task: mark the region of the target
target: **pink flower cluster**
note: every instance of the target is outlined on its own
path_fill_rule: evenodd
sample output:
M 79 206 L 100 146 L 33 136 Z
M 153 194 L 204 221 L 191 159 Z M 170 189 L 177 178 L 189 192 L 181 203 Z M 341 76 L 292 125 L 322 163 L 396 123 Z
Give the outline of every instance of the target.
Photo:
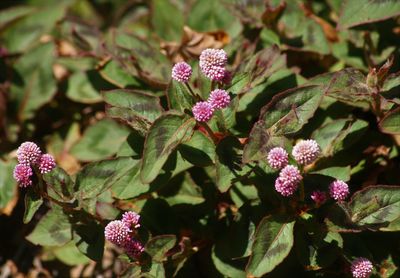
M 360 257 L 353 261 L 353 262 L 351 266 L 351 271 L 354 278 L 366 278 L 370 277 L 373 267 L 372 263 L 367 259 L 362 257 Z
M 204 75 L 208 78 L 214 81 L 218 81 L 227 84 L 231 82 L 231 73 L 225 69 L 228 57 L 225 51 L 221 49 L 204 49 L 199 58 L 199 66 Z M 192 108 L 193 115 L 198 122 L 206 122 L 211 119 L 215 110 L 226 108 L 230 103 L 231 99 L 229 94 L 227 91 L 220 89 L 216 89 L 211 92 L 207 101 L 198 101 Z M 192 75 L 192 68 L 185 62 L 179 62 L 173 66 L 171 76 L 176 82 L 187 83 Z
M 226 78 L 226 71 L 225 67 L 228 58 L 226 52 L 222 49 L 206 49 L 202 51 L 202 52 L 199 58 L 199 65 L 202 72 L 206 77 L 214 81 L 221 81 Z
M 302 179 L 303 179 L 299 170 L 296 166 L 290 165 L 288 165 L 283 168 L 279 174 L 279 177 L 276 179 L 275 184 L 275 189 L 283 196 L 291 196 L 296 190 L 298 186 Z
M 41 150 L 35 143 L 31 142 L 23 142 L 17 150 L 17 158 L 19 163 L 15 166 L 13 175 L 15 179 L 21 187 L 27 187 L 33 184 L 32 183 L 31 177 L 33 173 L 32 167 L 37 167 L 41 174 L 48 173 L 56 167 L 55 159 L 49 154 L 42 154 Z
M 320 148 L 318 144 L 315 140 L 310 139 L 308 140 L 302 140 L 293 147 L 292 154 L 293 156 L 298 163 L 302 165 L 306 165 L 310 164 L 316 160 L 320 154 Z
M 267 161 L 271 168 L 277 170 L 281 170 L 278 177 L 275 182 L 275 188 L 281 195 L 286 196 L 290 196 L 296 191 L 298 186 L 302 179 L 302 176 L 299 169 L 293 165 L 288 165 L 289 160 L 289 156 L 285 149 L 281 147 L 275 147 L 270 150 L 267 156 Z M 294 158 L 298 164 L 303 165 L 309 164 L 316 160 L 320 153 L 320 149 L 316 141 L 312 140 L 303 140 L 296 144 L 293 149 L 292 154 Z
M 185 83 L 187 83 L 189 80 L 192 74 L 192 69 L 190 65 L 185 62 L 180 62 L 176 64 L 175 64 L 173 68 L 172 69 L 172 78 L 178 82 Z
M 201 122 L 205 122 L 209 121 L 212 117 L 215 110 L 225 108 L 229 106 L 230 101 L 230 97 L 228 92 L 224 90 L 220 89 L 216 89 L 211 92 L 207 101 L 202 101 L 198 102 L 193 106 L 192 111 L 194 116 L 197 121 Z
M 346 199 L 346 198 L 349 194 L 349 188 L 347 184 L 343 181 L 339 180 L 335 180 L 335 181 L 331 183 L 329 188 L 330 192 L 330 196 L 337 201 L 342 201 Z
M 133 237 L 136 233 L 136 229 L 140 227 L 140 215 L 132 211 L 129 211 L 124 213 L 121 220 L 114 220 L 108 223 L 104 230 L 105 238 L 109 241 L 124 249 L 129 256 L 133 258 L 137 258 L 144 252 L 144 247 L 141 242 Z
M 291 196 L 296 191 L 298 186 L 302 179 L 301 171 L 296 166 L 288 165 L 289 161 L 289 156 L 285 149 L 281 147 L 274 147 L 268 152 L 267 161 L 271 168 L 277 170 L 281 170 L 278 177 L 275 182 L 275 188 L 282 196 Z M 320 148 L 317 142 L 314 140 L 308 139 L 310 140 L 301 140 L 293 147 L 292 154 L 295 161 L 300 165 L 307 165 L 312 163 L 317 159 L 320 154 Z M 349 194 L 349 187 L 344 181 L 336 180 L 330 184 L 329 189 L 330 196 L 337 201 L 344 201 Z M 317 190 L 311 193 L 310 197 L 316 204 L 318 206 L 324 203 L 328 198 L 327 193 Z

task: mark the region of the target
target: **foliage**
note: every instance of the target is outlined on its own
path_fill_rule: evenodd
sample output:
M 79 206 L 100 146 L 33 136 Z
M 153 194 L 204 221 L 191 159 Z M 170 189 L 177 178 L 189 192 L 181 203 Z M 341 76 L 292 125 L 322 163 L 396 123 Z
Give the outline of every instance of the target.
M 360 256 L 373 262 L 375 277 L 398 277 L 400 218 L 400 66 L 399 38 L 400 6 L 399 1 L 337 0 L 312 1 L 292 0 L 246 1 L 202 0 L 180 1 L 65 0 L 61 1 L 30 0 L 1 2 L 0 21 L 0 207 L 2 230 L 0 261 L 4 269 L 13 263 L 12 274 L 41 272 L 52 275 L 68 270 L 71 276 L 118 275 L 125 277 L 292 277 L 346 277 L 352 261 Z M 282 147 L 290 154 L 298 139 L 314 139 L 320 147 L 320 156 L 311 165 L 299 166 L 303 179 L 293 196 L 283 197 L 274 188 L 279 172 L 269 166 L 268 154 L 273 147 Z M 12 177 L 17 147 L 24 141 L 33 141 L 55 157 L 58 166 L 49 173 L 35 173 L 32 187 L 19 189 Z M 141 256 L 129 256 L 104 238 L 104 228 L 111 220 L 120 219 L 124 210 L 140 213 L 140 228 L 132 232 L 145 248 Z M 229 81 L 213 82 L 206 78 L 198 66 L 198 57 L 205 48 L 224 48 L 228 55 L 227 69 L 233 78 Z M 214 88 L 226 89 L 230 96 L 230 106 L 216 111 L 207 123 L 196 121 L 191 110 L 195 103 L 206 99 Z M 329 186 L 336 178 L 349 184 L 350 196 L 343 201 L 314 202 L 310 195 L 316 190 L 329 192 Z M 184 60 L 191 65 L 193 72 L 188 85 L 170 79 L 173 64 Z M 289 164 L 296 161 L 290 155 Z

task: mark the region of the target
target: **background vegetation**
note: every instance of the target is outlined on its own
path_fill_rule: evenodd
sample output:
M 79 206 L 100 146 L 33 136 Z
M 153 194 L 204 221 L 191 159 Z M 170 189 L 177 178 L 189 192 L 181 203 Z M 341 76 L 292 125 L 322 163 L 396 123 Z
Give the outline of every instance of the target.
M 46 0 L 4 1 L 0 3 L 0 261 L 2 275 L 93 276 L 98 274 L 155 277 L 260 277 L 294 277 L 346 277 L 351 259 L 359 256 L 368 257 L 374 264 L 376 277 L 399 277 L 400 260 L 400 195 L 399 191 L 400 101 L 399 51 L 400 31 L 400 2 L 395 0 L 264 1 L 260 0 Z M 337 178 L 348 182 L 353 199 L 340 204 L 330 201 L 316 210 L 309 199 L 300 204 L 275 192 L 273 185 L 277 175 L 264 161 L 270 146 L 283 145 L 289 150 L 298 138 L 313 138 L 321 145 L 322 156 L 305 176 L 306 194 L 317 188 L 325 190 L 332 179 Z M 235 77 L 227 88 L 233 98 L 230 107 L 221 113 L 225 120 L 221 127 L 214 118 L 209 124 L 221 139 L 217 145 L 197 127 L 190 115 L 191 104 L 184 87 L 169 80 L 173 63 L 184 60 L 191 64 L 195 72 L 191 84 L 204 98 L 210 92 L 210 84 L 197 70 L 198 56 L 204 48 L 224 48 L 229 56 L 228 67 Z M 53 186 L 47 193 L 58 201 L 58 205 L 30 190 L 20 189 L 12 177 L 16 149 L 23 141 L 34 141 L 56 158 L 58 169 L 44 180 Z M 134 210 L 142 215 L 142 234 L 149 257 L 139 264 L 120 257 L 120 250 L 108 243 L 104 249 L 103 227 L 126 210 Z M 287 232 L 281 241 L 288 244 L 271 253 L 274 241 L 265 243 L 266 236 L 282 230 Z M 191 126 L 177 137 L 167 133 L 179 129 L 186 120 Z M 155 129 L 155 119 L 160 126 L 170 126 L 168 131 Z M 161 156 L 150 152 L 161 147 Z

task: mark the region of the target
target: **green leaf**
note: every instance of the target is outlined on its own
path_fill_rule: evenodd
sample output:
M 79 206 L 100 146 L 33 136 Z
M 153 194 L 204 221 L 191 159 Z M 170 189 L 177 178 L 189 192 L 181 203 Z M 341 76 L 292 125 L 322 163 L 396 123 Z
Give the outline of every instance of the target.
M 353 121 L 348 119 L 335 119 L 335 120 L 326 124 L 320 128 L 314 131 L 312 138 L 317 141 L 321 148 L 322 152 L 322 156 L 326 157 L 331 156 L 340 151 L 349 147 L 362 137 L 368 128 L 368 122 L 362 120 L 358 120 Z
M 214 264 L 217 269 L 221 274 L 226 275 L 231 278 L 241 278 L 246 276 L 246 274 L 244 271 L 229 264 L 220 259 L 215 252 L 215 245 L 212 249 L 211 258 Z
M 102 226 L 94 222 L 90 222 L 89 224 L 73 224 L 73 239 L 76 245 L 80 252 L 81 252 L 89 258 L 95 261 L 101 261 L 103 256 L 104 250 L 104 230 Z
M 253 185 L 249 185 L 247 184 L 245 185 L 240 182 L 235 182 L 231 188 L 230 187 L 229 193 L 233 202 L 238 208 L 242 207 L 245 203 L 249 202 L 250 203 L 253 201 L 257 201 L 259 198 L 258 192 L 257 188 Z
M 86 264 L 90 262 L 90 259 L 81 253 L 77 248 L 74 243 L 75 242 L 71 242 L 61 247 L 51 248 L 49 251 L 53 253 L 57 259 L 69 266 L 74 266 L 82 264 Z
M 40 207 L 43 203 L 43 199 L 36 193 L 34 191 L 32 188 L 29 188 L 25 196 L 25 210 L 24 214 L 23 221 L 26 224 L 30 222 L 36 212 Z
M 9 210 L 7 207 L 11 203 L 14 198 L 17 198 L 17 184 L 13 177 L 13 170 L 16 164 L 16 161 L 6 162 L 0 160 L 0 212 L 10 214 L 13 206 Z
M 98 75 L 93 71 L 88 72 L 76 72 L 71 75 L 68 80 L 68 89 L 66 93 L 67 97 L 74 101 L 82 103 L 86 103 L 88 104 L 100 102 L 102 98 L 99 92 L 96 88 L 94 84 L 98 86 L 105 83 L 104 81 L 102 82 Z M 93 82 L 92 83 L 91 79 L 98 79 Z
M 34 230 L 27 237 L 28 240 L 34 244 L 38 245 L 47 246 L 61 246 L 65 244 L 71 240 L 71 224 L 68 217 L 58 205 L 54 205 L 42 218 L 36 226 Z
M 284 145 L 286 139 L 282 136 L 274 136 L 269 130 L 265 128 L 265 122 L 261 121 L 256 122 L 253 127 L 250 133 L 248 141 L 244 147 L 242 162 L 246 164 L 252 161 L 260 160 L 267 156 L 268 152 L 272 147 Z
M 184 115 L 170 112 L 162 115 L 151 126 L 146 138 L 143 155 L 141 169 L 141 178 L 143 183 L 150 183 L 156 178 L 171 153 L 182 143 L 187 141 L 192 135 L 196 123 L 194 118 Z
M 152 260 L 157 262 L 161 262 L 166 258 L 166 254 L 169 250 L 175 246 L 176 240 L 176 236 L 174 235 L 161 235 L 151 238 L 146 244 L 145 249 L 148 254 L 152 257 Z
M 382 132 L 389 134 L 400 134 L 400 107 L 398 107 L 385 114 L 384 116 L 379 123 L 379 127 Z
M 363 73 L 355 69 L 349 68 L 334 73 L 325 93 L 326 95 L 334 98 L 347 104 L 352 106 L 364 108 L 368 108 L 370 103 L 373 101 L 372 96 L 372 90 L 366 83 L 366 78 Z
M 154 30 L 157 35 L 161 38 L 168 41 L 179 41 L 181 37 L 182 32 L 184 23 L 184 19 L 183 14 L 173 2 L 169 0 L 152 0 L 151 11 L 152 11 L 151 18 L 151 23 Z
M 293 245 L 293 230 L 295 222 L 276 218 L 268 216 L 263 218 L 258 226 L 254 236 L 254 242 L 252 248 L 252 252 L 246 270 L 247 275 L 250 275 L 258 277 L 270 272 L 286 258 L 290 251 Z
M 191 138 L 185 143 L 179 146 L 179 151 L 184 159 L 185 159 L 195 166 L 203 167 L 211 165 L 215 163 L 216 150 L 214 142 L 210 138 L 200 131 L 196 130 L 193 134 L 192 138 Z
M 18 117 L 22 120 L 28 119 L 33 117 L 35 111 L 43 105 L 50 101 L 55 94 L 57 89 L 55 80 L 53 76 L 52 68 L 54 59 L 55 48 L 53 43 L 48 43 L 44 44 L 41 44 L 20 57 L 15 66 L 16 73 L 11 87 L 11 97 L 16 99 L 18 104 Z
M 250 254 L 252 242 L 255 230 L 255 225 L 244 215 L 239 212 L 231 222 L 225 227 L 218 228 L 220 232 L 216 235 L 215 243 L 212 249 L 211 257 L 215 266 L 222 275 L 229 277 L 246 277 L 244 270 L 246 263 L 246 259 Z
M 188 25 L 192 28 L 197 31 L 203 31 L 205 32 L 210 31 L 223 30 L 228 32 L 232 37 L 239 32 L 241 28 L 241 24 L 239 22 L 231 12 L 228 6 L 224 2 L 209 0 L 197 0 L 193 6 L 191 7 L 191 11 L 188 16 Z
M 378 0 L 364 0 L 360 2 L 359 0 L 347 0 L 342 3 L 341 12 L 338 25 L 339 28 L 348 28 L 359 25 L 387 19 L 395 16 L 400 15 L 400 2 L 396 0 L 388 0 L 384 1 Z
M 131 169 L 132 159 L 127 157 L 117 158 L 117 159 L 101 161 L 102 162 L 95 162 L 87 165 L 78 173 L 75 186 L 77 191 L 79 189 L 78 196 L 81 200 L 95 198 L 111 187 L 111 186 L 125 175 Z
M 185 108 L 186 109 L 192 110 L 191 109 L 195 103 L 192 96 L 191 95 L 189 89 L 183 84 L 174 80 L 172 80 L 169 85 L 167 91 L 167 95 L 169 107 L 170 109 L 174 109 L 178 111 L 184 112 Z
M 134 76 L 133 76 L 123 68 L 115 61 L 111 60 L 108 62 L 101 68 L 99 72 L 100 74 L 104 79 L 120 88 L 124 88 L 133 86 L 138 87 L 142 84 L 141 83 L 139 79 Z
M 131 163 L 132 169 L 131 167 L 124 176 L 113 184 L 112 189 L 113 194 L 115 198 L 121 199 L 123 200 L 133 198 L 138 196 L 149 191 L 150 187 L 149 184 L 142 184 L 140 177 L 140 160 L 135 160 Z
M 327 267 L 335 262 L 343 247 L 343 239 L 339 233 L 330 231 L 326 232 L 323 226 L 316 223 L 312 223 L 306 227 L 300 225 L 296 227 L 295 238 L 296 245 L 295 246 L 298 259 L 308 269 L 316 270 Z
M 27 50 L 40 40 L 39 38 L 53 29 L 57 21 L 63 17 L 66 10 L 66 6 L 65 3 L 55 3 L 34 8 L 31 12 L 8 26 L 2 35 L 6 48 L 11 52 L 23 52 Z M 37 61 L 41 61 L 37 66 L 43 67 L 41 58 L 37 57 Z M 8 17 L 13 16 L 10 13 Z M 7 9 L 7 13 L 11 12 Z M 47 70 L 51 71 L 51 67 Z M 14 11 L 14 17 L 15 15 L 15 9 Z
M 332 178 L 341 180 L 346 182 L 350 180 L 351 171 L 351 167 L 349 166 L 345 166 L 347 167 L 331 167 L 314 171 L 310 172 L 310 174 L 317 174 L 332 177 Z
M 202 194 L 201 189 L 198 185 L 194 182 L 189 173 L 185 172 L 171 179 L 167 185 L 159 190 L 159 194 L 164 197 L 170 206 L 182 204 L 195 205 L 202 203 L 206 200 L 205 199 Z
M 125 90 L 119 89 L 117 90 L 107 91 L 103 93 L 104 100 L 108 105 L 106 109 L 107 114 L 109 117 L 119 119 L 126 123 L 136 130 L 144 134 L 145 134 L 156 118 L 160 116 L 163 111 L 163 109 L 160 104 L 160 99 L 153 95 L 142 91 L 134 90 Z
M 5 24 L 9 24 L 14 21 L 19 19 L 20 18 L 29 14 L 36 9 L 32 8 L 34 7 L 26 6 L 15 6 L 2 10 L 0 13 L 0 28 L 2 29 L 7 25 Z
M 250 81 L 242 90 L 236 93 L 243 93 L 255 87 L 264 81 L 274 73 L 279 70 L 286 66 L 286 56 L 281 54 L 278 46 L 274 45 L 258 52 L 249 59 L 245 65 L 241 72 L 250 74 Z
M 114 121 L 109 119 L 104 119 L 90 126 L 85 132 L 83 136 L 71 149 L 70 153 L 78 159 L 82 161 L 90 161 L 99 160 L 110 157 L 116 153 L 129 134 L 128 129 L 118 124 Z
M 242 166 L 240 156 L 242 147 L 240 143 L 237 138 L 230 136 L 231 137 L 226 137 L 220 141 L 217 147 L 216 152 L 217 153 L 215 166 L 216 172 L 216 184 L 220 192 L 225 192 L 229 189 L 236 179 L 240 177 L 247 172 L 251 171 L 251 168 L 247 166 Z
M 264 127 L 269 129 L 273 135 L 287 135 L 296 133 L 307 123 L 310 118 L 312 118 L 322 99 L 323 95 L 323 88 L 320 86 L 306 86 L 302 87 L 298 87 L 287 91 L 274 96 L 270 103 L 269 103 L 262 109 L 260 119 L 264 121 L 265 125 Z
M 50 172 L 43 175 L 43 179 L 47 185 L 47 191 L 49 195 L 55 199 L 64 202 L 72 201 L 71 200 L 73 197 L 73 188 L 74 184 L 72 180 L 68 174 L 60 167 L 57 167 Z
M 382 227 L 389 225 L 393 221 L 397 221 L 400 216 L 400 187 L 396 186 L 384 186 L 380 185 L 378 186 L 371 186 L 357 192 L 353 196 L 348 206 L 352 221 L 359 226 L 372 226 L 376 225 Z

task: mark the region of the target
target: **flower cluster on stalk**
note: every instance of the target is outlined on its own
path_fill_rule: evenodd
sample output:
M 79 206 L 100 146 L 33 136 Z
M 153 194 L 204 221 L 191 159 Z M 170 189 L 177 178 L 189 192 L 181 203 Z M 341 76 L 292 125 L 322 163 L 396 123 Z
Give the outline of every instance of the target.
M 135 237 L 137 234 L 137 230 L 140 226 L 140 215 L 132 211 L 129 211 L 124 213 L 121 220 L 114 220 L 108 223 L 109 224 L 105 227 L 104 234 L 106 239 L 116 245 L 124 249 L 124 250 L 131 258 L 138 259 L 144 251 L 144 247 L 140 241 Z
M 56 163 L 54 158 L 49 154 L 42 154 L 41 150 L 35 143 L 27 141 L 21 144 L 17 150 L 17 159 L 19 163 L 15 166 L 13 174 L 14 178 L 18 183 L 20 187 L 27 187 L 32 185 L 32 177 L 34 172 L 33 169 L 36 168 L 42 175 L 51 171 L 56 167 Z
M 222 49 L 204 49 L 199 58 L 199 66 L 201 71 L 204 75 L 206 77 L 214 82 L 225 83 L 225 84 L 229 83 L 232 77 L 230 72 L 226 70 L 226 65 L 228 58 L 226 52 Z M 229 106 L 231 98 L 228 92 L 218 88 L 211 91 L 207 100 L 199 100 L 192 108 L 192 113 L 197 122 L 206 122 L 210 120 L 216 110 L 225 108 Z M 192 68 L 185 62 L 179 62 L 173 66 L 171 74 L 172 79 L 178 82 L 187 84 L 187 87 L 192 74 Z
M 279 175 L 275 182 L 275 188 L 277 192 L 286 197 L 294 194 L 303 178 L 301 171 L 296 165 L 288 165 L 289 161 L 289 156 L 285 149 L 281 147 L 274 147 L 268 152 L 267 161 L 271 169 L 280 170 Z M 318 144 L 315 140 L 309 139 L 307 140 L 301 140 L 292 148 L 292 156 L 298 165 L 302 166 L 306 166 L 316 161 L 316 160 L 320 155 L 321 150 Z M 344 201 L 349 194 L 349 187 L 344 181 L 336 180 L 329 185 L 329 194 L 335 201 Z M 328 197 L 327 193 L 319 190 L 316 190 L 311 193 L 310 197 L 315 203 L 318 206 L 324 203 Z

